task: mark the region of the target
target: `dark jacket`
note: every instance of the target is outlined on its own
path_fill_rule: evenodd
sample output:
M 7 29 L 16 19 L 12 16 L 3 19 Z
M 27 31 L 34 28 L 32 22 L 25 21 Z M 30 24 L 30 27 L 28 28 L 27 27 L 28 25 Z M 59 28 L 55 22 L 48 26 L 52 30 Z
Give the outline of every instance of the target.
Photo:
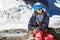
M 44 11 L 42 16 L 44 17 L 36 17 L 39 15 L 41 16 L 41 14 L 37 14 L 36 12 L 35 12 L 30 19 L 28 26 L 28 29 L 31 30 L 35 29 L 36 27 L 40 30 L 44 30 L 48 28 L 49 22 L 49 15 L 45 12 Z M 43 20 L 41 20 L 43 23 L 43 25 L 41 26 L 39 25 L 40 19 L 39 21 L 36 21 L 40 18 Z

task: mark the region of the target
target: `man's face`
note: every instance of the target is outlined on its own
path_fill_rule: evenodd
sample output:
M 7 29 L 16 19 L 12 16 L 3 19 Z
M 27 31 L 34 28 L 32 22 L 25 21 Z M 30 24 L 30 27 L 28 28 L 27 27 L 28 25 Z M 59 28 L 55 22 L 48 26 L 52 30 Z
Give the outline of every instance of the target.
M 42 9 L 38 9 L 35 11 L 39 14 L 42 14 Z

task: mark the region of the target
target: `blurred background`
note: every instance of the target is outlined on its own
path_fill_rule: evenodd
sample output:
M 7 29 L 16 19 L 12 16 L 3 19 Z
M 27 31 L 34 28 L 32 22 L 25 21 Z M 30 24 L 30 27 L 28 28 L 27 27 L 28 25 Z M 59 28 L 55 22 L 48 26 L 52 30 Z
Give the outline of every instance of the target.
M 0 0 L 0 20 L 1 18 L 0 23 L 0 27 L 1 29 L 0 30 L 3 30 L 8 29 L 6 30 L 13 29 L 17 29 L 22 28 L 23 29 L 28 29 L 27 26 L 30 18 L 33 13 L 33 10 L 32 5 L 37 2 L 40 2 L 44 4 L 46 9 L 45 11 L 48 12 L 49 16 L 50 14 L 50 20 L 49 27 L 57 28 L 60 27 L 60 0 Z M 52 22 L 53 22 L 53 23 L 52 24 Z M 13 28 L 13 26 L 14 26 L 14 27 Z M 4 27 L 5 27 L 5 28 L 4 29 Z M 24 27 L 25 27 L 26 28 L 24 28 Z
M 32 6 L 34 3 L 39 2 L 43 3 L 45 6 L 46 9 L 45 10 L 50 15 L 49 28 L 53 28 L 52 30 L 54 30 L 52 31 L 53 33 L 52 34 L 54 34 L 54 36 L 59 37 L 55 35 L 56 33 L 55 31 L 58 30 L 57 33 L 59 33 L 60 34 L 60 29 L 59 28 L 60 28 L 60 0 L 0 0 L 0 31 L 3 31 L 3 30 L 11 30 L 11 29 L 25 29 L 25 30 L 28 30 L 28 22 L 29 22 L 29 20 L 32 14 L 33 14 L 33 9 Z M 13 35 L 13 34 L 10 35 L 8 34 L 9 36 Z M 18 34 L 18 35 L 21 35 L 21 34 Z M 56 29 L 57 27 L 58 29 Z M 56 38 L 58 40 L 58 38 Z M 55 28 L 55 29 L 54 28 Z M 50 30 L 51 31 L 51 30 Z M 54 32 L 53 31 L 54 31 Z M 4 33 L 5 34 L 5 33 Z M 55 33 L 55 34 L 54 33 Z M 3 35 L 3 34 L 2 34 Z M 6 35 L 5 36 L 6 36 Z

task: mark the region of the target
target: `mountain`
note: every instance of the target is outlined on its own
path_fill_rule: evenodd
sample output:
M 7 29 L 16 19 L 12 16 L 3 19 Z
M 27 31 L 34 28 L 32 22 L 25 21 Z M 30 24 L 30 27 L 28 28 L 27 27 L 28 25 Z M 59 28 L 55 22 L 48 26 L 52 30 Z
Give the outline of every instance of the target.
M 59 28 L 60 24 L 59 23 L 60 21 L 59 20 L 60 20 L 59 18 L 60 18 L 60 1 L 59 0 L 34 0 L 33 2 L 32 0 L 0 0 L 0 4 L 1 6 L 0 6 L 0 19 L 2 19 L 0 20 L 0 27 L 1 29 L 0 30 L 19 29 L 21 28 L 21 29 L 28 29 L 28 22 L 29 22 L 29 20 L 32 14 L 33 14 L 33 9 L 32 6 L 35 2 L 40 2 L 43 3 L 46 6 L 46 10 L 50 14 L 50 23 L 49 23 L 49 27 L 52 27 L 53 26 L 54 29 L 54 26 L 56 26 L 57 27 L 58 26 Z M 56 25 L 58 25 L 56 26 Z M 1 4 L 2 4 L 2 5 Z M 57 19 L 57 20 L 56 19 Z M 53 23 L 52 23 L 53 22 Z

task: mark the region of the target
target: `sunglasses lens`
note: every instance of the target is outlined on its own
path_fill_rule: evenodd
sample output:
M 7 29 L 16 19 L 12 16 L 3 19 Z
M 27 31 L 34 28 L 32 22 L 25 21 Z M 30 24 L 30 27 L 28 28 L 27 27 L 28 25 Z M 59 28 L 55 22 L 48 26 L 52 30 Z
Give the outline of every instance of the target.
M 40 10 L 42 9 L 37 9 Z
M 41 8 L 42 9 L 37 9 L 39 10 L 43 9 Z

